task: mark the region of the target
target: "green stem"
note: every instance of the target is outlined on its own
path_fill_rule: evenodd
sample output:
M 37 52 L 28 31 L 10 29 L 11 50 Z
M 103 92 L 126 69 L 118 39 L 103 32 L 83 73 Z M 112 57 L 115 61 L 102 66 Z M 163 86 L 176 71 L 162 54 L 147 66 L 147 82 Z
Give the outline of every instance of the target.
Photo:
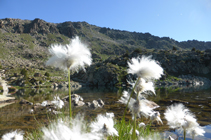
M 136 114 L 134 114 L 134 122 L 133 126 L 132 139 L 135 140 L 136 138 Z
M 186 129 L 184 129 L 184 140 L 186 140 Z
M 140 79 L 140 78 L 139 76 L 133 88 L 130 96 L 127 103 L 126 107 L 124 111 L 123 119 L 125 119 L 125 117 L 128 105 L 132 96 L 136 86 L 137 86 L 138 82 Z
M 71 103 L 71 92 L 70 79 L 70 69 L 68 67 L 68 80 L 69 94 L 69 114 L 70 120 L 72 118 L 72 114 Z
M 125 124 L 125 117 L 128 105 L 132 96 L 136 86 L 137 86 L 138 82 L 140 79 L 140 78 L 139 76 L 133 88 L 130 96 L 127 103 L 126 107 L 124 111 L 123 117 L 121 121 L 121 124 L 123 124 L 123 121 Z M 120 127 L 120 134 L 121 136 L 122 130 L 122 125 Z M 119 140 L 120 140 L 120 136 L 119 138 Z
M 194 140 L 194 135 L 196 134 L 192 134 L 192 140 Z

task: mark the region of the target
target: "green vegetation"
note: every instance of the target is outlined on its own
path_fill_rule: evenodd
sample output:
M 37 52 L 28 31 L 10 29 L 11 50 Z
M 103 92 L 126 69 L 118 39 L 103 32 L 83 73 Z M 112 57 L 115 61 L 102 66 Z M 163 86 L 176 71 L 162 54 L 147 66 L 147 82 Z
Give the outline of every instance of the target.
M 170 75 L 169 74 L 165 81 L 166 81 L 172 82 L 181 80 L 183 79 Z
M 69 44 L 69 40 L 68 37 L 65 36 L 60 34 L 54 34 L 50 33 L 48 34 L 47 34 L 45 42 L 46 42 L 46 46 L 48 46 L 55 43 L 58 43 L 61 44 L 59 43 L 64 44 Z
M 34 47 L 34 43 L 32 43 L 36 41 L 35 40 L 31 35 L 23 33 L 24 34 L 20 34 L 19 36 L 20 40 L 23 44 L 25 44 L 30 48 L 28 49 L 33 49 Z M 22 47 L 21 49 L 23 49 Z
M 47 77 L 50 77 L 50 75 L 47 71 L 44 75 Z
M 176 51 L 177 49 L 174 45 L 172 49 L 174 51 Z
M 0 69 L 2 69 L 2 65 L 0 61 Z
M 27 76 L 28 73 L 26 69 L 24 68 L 23 68 L 20 73 L 21 74 L 25 76 L 23 77 L 27 77 L 28 75 Z
M 193 52 L 197 51 L 196 50 L 194 46 L 191 50 Z
M 142 50 L 139 48 L 137 48 L 133 51 L 137 53 L 142 53 Z

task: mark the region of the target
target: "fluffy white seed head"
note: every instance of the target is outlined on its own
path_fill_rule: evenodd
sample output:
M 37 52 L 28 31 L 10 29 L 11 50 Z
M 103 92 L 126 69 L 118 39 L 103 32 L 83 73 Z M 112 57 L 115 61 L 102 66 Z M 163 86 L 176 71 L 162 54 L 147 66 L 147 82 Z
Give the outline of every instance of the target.
M 139 75 L 137 76 L 145 79 L 159 79 L 163 73 L 163 69 L 156 61 L 151 59 L 151 56 L 145 57 L 146 56 L 142 56 L 142 58 L 132 58 L 130 62 L 128 62 L 129 70 L 128 68 L 128 73 L 135 74 Z
M 153 82 L 147 82 L 142 78 L 140 78 L 139 81 L 136 82 L 138 82 L 136 86 L 134 91 L 139 95 L 142 93 L 151 94 L 149 93 L 154 93 L 155 95 L 155 92 Z M 133 84 L 131 85 L 135 86 L 135 84 Z M 151 92 L 146 92 L 149 91 Z
M 84 122 L 84 118 L 82 115 L 78 114 L 75 118 L 70 121 L 71 122 L 71 126 L 67 124 L 69 124 L 69 120 L 67 119 L 68 120 L 62 119 L 64 120 L 59 120 L 56 122 L 51 123 L 49 127 L 47 128 L 42 128 L 42 130 L 44 134 L 42 138 L 42 139 L 49 140 L 93 140 L 101 140 L 103 136 L 96 133 L 90 133 L 86 131 L 85 132 L 86 127 L 86 123 Z
M 167 119 L 167 123 L 170 127 L 171 128 L 177 128 L 181 127 L 186 123 L 185 119 L 184 119 L 186 115 L 191 114 L 189 110 L 182 104 L 175 104 L 173 105 L 172 105 L 166 109 L 164 114 L 165 116 L 166 121 Z
M 188 109 L 182 104 L 176 104 L 174 105 L 170 105 L 172 106 L 168 107 L 164 114 L 165 116 L 166 121 L 167 119 L 167 124 L 172 128 L 179 128 L 180 131 L 184 131 L 184 129 L 187 133 L 197 135 L 203 135 L 205 132 L 199 125 L 197 122 L 197 119 L 196 119 L 194 114 L 191 113 L 189 109 Z
M 85 65 L 86 65 L 90 66 L 92 62 L 91 53 L 87 45 L 83 44 L 80 40 L 78 36 L 76 36 L 68 45 L 54 44 L 50 46 L 49 51 L 52 56 L 46 63 L 46 65 L 53 66 L 60 69 L 67 70 L 69 69 L 73 71 L 77 71 L 81 68 L 85 70 Z
M 15 130 L 15 131 L 8 133 L 7 133 L 2 136 L 2 140 L 23 140 L 23 135 L 25 134 L 21 131 Z
M 190 130 L 190 134 L 192 134 L 194 136 L 198 136 L 199 135 L 204 136 L 205 131 L 204 130 L 202 127 L 198 126 L 194 127 L 194 128 L 191 132 Z
M 97 133 L 101 133 L 105 136 L 110 136 L 108 135 L 114 136 L 118 136 L 118 132 L 114 127 L 114 121 L 112 116 L 114 115 L 103 115 L 99 114 L 96 119 L 95 121 L 90 124 L 91 132 Z
M 163 123 L 160 117 L 160 113 L 158 111 L 154 111 L 150 114 L 150 118 L 151 122 L 157 121 L 158 125 L 159 123 L 163 124 Z
M 144 122 L 141 122 L 139 125 L 139 127 L 145 127 L 146 126 Z
M 135 130 L 136 136 L 139 136 L 139 131 L 137 129 Z M 131 136 L 133 132 L 133 127 L 130 131 Z
M 129 103 L 128 106 L 131 111 L 132 111 L 132 115 L 134 116 L 134 114 L 138 114 L 137 115 L 139 118 L 141 114 L 143 116 L 147 118 L 148 118 L 154 108 L 150 106 L 149 107 L 149 103 L 147 99 L 142 100 L 138 99 L 135 99 L 131 98 Z M 120 102 L 124 104 L 128 104 L 127 103 L 129 99 L 130 95 L 127 91 L 123 91 L 123 96 L 119 99 L 119 103 Z

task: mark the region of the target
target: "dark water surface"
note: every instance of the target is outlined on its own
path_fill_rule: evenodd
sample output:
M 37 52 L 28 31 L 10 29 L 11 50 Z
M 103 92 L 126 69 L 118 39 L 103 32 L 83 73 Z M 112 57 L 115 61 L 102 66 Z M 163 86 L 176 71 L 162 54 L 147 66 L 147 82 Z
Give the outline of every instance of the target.
M 164 118 L 164 112 L 166 107 L 174 103 L 182 103 L 188 108 L 195 114 L 199 124 L 205 128 L 206 132 L 204 137 L 196 137 L 195 140 L 199 139 L 211 140 L 211 89 L 206 89 L 195 87 L 196 88 L 188 87 L 179 88 L 173 87 L 171 88 L 156 88 L 156 96 L 151 96 L 147 98 L 153 101 L 161 106 L 157 110 L 160 112 L 162 121 L 163 121 L 164 125 L 152 124 L 152 128 L 160 131 L 167 135 L 171 135 L 175 138 L 177 137 L 175 132 L 169 129 Z M 18 92 L 13 95 L 17 98 L 16 103 L 0 108 L 0 137 L 5 133 L 14 130 L 19 129 L 25 131 L 31 131 L 40 127 L 44 125 L 47 125 L 52 116 L 46 113 L 46 110 L 38 111 L 34 114 L 30 114 L 31 105 L 23 105 L 19 104 L 20 99 L 25 99 L 31 102 L 36 103 L 40 103 L 45 100 L 52 100 L 55 95 L 59 95 L 61 98 L 69 94 L 67 89 L 60 90 L 46 89 L 26 89 Z M 111 88 L 82 88 L 78 90 L 72 92 L 78 94 L 84 98 L 84 102 L 90 102 L 94 100 L 101 99 L 105 102 L 105 106 L 94 110 L 85 108 L 73 108 L 74 114 L 80 111 L 84 113 L 87 119 L 91 119 L 95 117 L 98 113 L 113 112 L 117 119 L 121 119 L 125 108 L 125 105 L 120 104 L 117 102 L 121 96 L 123 89 Z M 64 114 L 68 114 L 68 103 L 63 110 Z M 131 119 L 131 114 L 128 112 L 126 119 Z M 187 135 L 187 139 L 192 137 L 188 136 Z

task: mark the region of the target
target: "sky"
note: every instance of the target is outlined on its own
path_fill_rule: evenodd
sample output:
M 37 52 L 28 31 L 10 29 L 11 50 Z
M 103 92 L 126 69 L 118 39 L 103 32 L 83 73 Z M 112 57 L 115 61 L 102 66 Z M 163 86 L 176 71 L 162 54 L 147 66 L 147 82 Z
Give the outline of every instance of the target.
M 0 19 L 9 18 L 14 18 L 32 20 L 36 18 L 39 18 L 47 22 L 56 23 L 61 23 L 67 21 L 76 22 L 80 21 L 84 21 L 90 24 L 95 25 L 101 27 L 105 27 L 113 29 L 123 30 L 132 32 L 149 33 L 155 36 L 162 37 L 168 37 L 178 41 L 196 40 L 201 41 L 211 41 L 211 0 L 0 0 Z

